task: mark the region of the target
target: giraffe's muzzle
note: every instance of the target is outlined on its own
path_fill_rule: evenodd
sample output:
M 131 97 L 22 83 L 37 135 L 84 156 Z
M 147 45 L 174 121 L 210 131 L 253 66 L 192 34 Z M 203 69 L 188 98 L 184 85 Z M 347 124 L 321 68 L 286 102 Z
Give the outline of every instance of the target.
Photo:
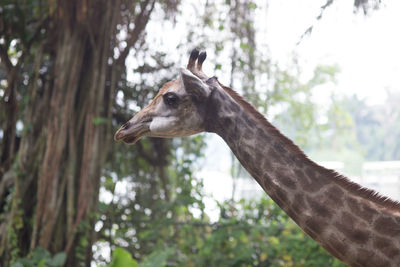
M 150 132 L 150 124 L 152 120 L 151 118 L 144 118 L 144 120 L 136 119 L 136 115 L 135 117 L 120 127 L 120 129 L 116 132 L 114 136 L 114 140 L 117 141 L 121 140 L 126 143 L 130 144 L 134 144 L 135 143 L 143 136 Z

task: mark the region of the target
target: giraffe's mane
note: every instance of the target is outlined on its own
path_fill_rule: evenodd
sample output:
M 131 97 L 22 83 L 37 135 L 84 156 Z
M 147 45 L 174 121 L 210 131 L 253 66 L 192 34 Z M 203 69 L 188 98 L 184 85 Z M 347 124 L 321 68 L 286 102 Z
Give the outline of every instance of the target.
M 234 90 L 232 88 L 225 86 L 218 82 L 221 87 L 240 105 L 254 117 L 259 122 L 263 125 L 268 132 L 272 134 L 285 144 L 287 148 L 301 158 L 304 162 L 309 164 L 313 168 L 317 169 L 323 174 L 327 176 L 343 188 L 351 192 L 355 195 L 371 201 L 379 205 L 392 210 L 400 211 L 400 202 L 393 200 L 388 197 L 382 195 L 376 191 L 362 186 L 356 183 L 351 181 L 345 176 L 332 169 L 328 169 L 319 165 L 313 161 L 290 139 L 283 134 L 266 119 L 265 116 L 258 112 L 254 106 L 248 102 Z

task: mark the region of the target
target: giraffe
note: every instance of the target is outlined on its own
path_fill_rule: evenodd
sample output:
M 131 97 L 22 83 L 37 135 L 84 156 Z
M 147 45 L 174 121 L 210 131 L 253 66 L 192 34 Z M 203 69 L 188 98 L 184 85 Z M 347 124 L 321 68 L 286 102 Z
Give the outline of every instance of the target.
M 400 203 L 380 195 L 372 190 L 364 188 L 334 171 L 320 166 L 308 158 L 298 146 L 285 136 L 249 103 L 247 102 L 232 89 L 221 84 L 216 77 L 209 78 L 201 69 L 207 54 L 195 49 L 191 52 L 187 68 L 181 68 L 179 77 L 165 84 L 151 102 L 118 130 L 113 138 L 117 141 L 121 140 L 126 143 L 135 143 L 143 136 L 166 137 L 181 137 L 203 132 L 215 133 L 222 137 L 241 163 L 274 202 L 289 215 L 300 228 L 335 257 L 351 266 L 400 266 Z

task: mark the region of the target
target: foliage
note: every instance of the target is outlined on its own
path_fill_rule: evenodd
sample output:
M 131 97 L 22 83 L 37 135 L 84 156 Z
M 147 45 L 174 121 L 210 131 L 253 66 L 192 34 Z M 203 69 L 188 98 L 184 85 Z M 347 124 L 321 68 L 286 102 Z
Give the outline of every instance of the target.
M 367 160 L 374 161 L 395 160 L 400 158 L 400 145 L 397 141 L 400 137 L 400 109 L 398 104 L 400 100 L 400 94 L 395 91 L 388 90 L 386 93 L 386 100 L 384 105 L 376 105 L 372 107 L 363 100 L 355 96 L 342 99 L 341 105 L 348 111 L 355 124 L 355 134 L 358 141 L 366 148 L 365 157 Z
M 318 142 L 319 138 L 310 139 L 309 136 L 321 136 L 321 132 L 326 132 L 330 125 L 327 127 L 319 122 L 321 117 L 325 116 L 329 116 L 329 110 L 324 110 L 324 107 L 319 106 L 313 99 L 314 94 L 324 85 L 331 83 L 335 83 L 336 76 L 339 71 L 338 66 L 317 66 L 314 71 L 312 77 L 302 83 L 300 77 L 301 72 L 295 64 L 293 69 L 283 70 L 275 67 L 272 73 L 273 79 L 273 90 L 269 91 L 267 95 L 266 111 L 271 113 L 273 123 L 301 147 L 306 149 L 320 145 Z M 340 117 L 336 112 L 328 119 L 336 119 Z M 333 106 L 337 107 L 334 101 L 332 101 Z M 344 129 L 341 125 L 337 129 Z
M 221 205 L 221 218 L 214 226 L 209 235 L 204 238 L 204 243 L 197 254 L 202 256 L 198 258 L 196 264 L 202 266 L 208 265 L 213 266 L 326 266 L 338 263 L 317 244 L 303 233 L 280 208 L 269 199 L 263 198 L 256 201 L 247 201 L 243 200 L 238 203 L 226 202 Z
M 111 262 L 109 266 L 112 267 L 136 267 L 138 266 L 137 262 L 133 259 L 132 258 L 128 251 L 125 250 L 121 248 L 116 248 L 113 253 L 113 257 Z
M 59 267 L 64 266 L 67 257 L 65 252 L 59 252 L 52 256 L 48 251 L 40 247 L 37 247 L 32 253 L 29 257 L 24 258 L 20 258 L 10 266 L 13 267 Z
M 172 248 L 162 247 L 154 250 L 139 266 L 337 266 L 346 266 L 333 258 L 316 243 L 302 232 L 296 224 L 275 204 L 269 199 L 263 198 L 259 200 L 243 200 L 238 203 L 226 202 L 220 204 L 221 217 L 218 222 L 212 223 L 206 221 L 200 222 L 193 222 L 187 221 L 176 234 L 180 236 Z M 120 255 L 121 248 L 115 248 L 112 264 L 116 258 L 129 257 L 124 250 L 124 256 Z M 163 227 L 168 228 L 177 223 L 169 220 Z M 141 238 L 148 238 L 146 235 Z
M 139 264 L 132 258 L 130 253 L 126 250 L 122 248 L 116 248 L 113 253 L 112 261 L 109 267 L 159 267 L 166 266 L 167 258 L 173 254 L 171 247 L 164 250 L 156 250 L 144 258 L 144 260 Z
M 315 145 L 311 150 L 310 155 L 314 158 L 330 161 L 341 161 L 346 163 L 344 170 L 347 173 L 354 175 L 361 175 L 361 166 L 364 161 L 378 161 L 397 160 L 400 156 L 400 146 L 397 141 L 400 137 L 400 110 L 397 104 L 399 100 L 399 94 L 393 91 L 388 90 L 386 95 L 387 99 L 384 104 L 372 106 L 365 101 L 356 96 L 342 96 L 332 95 L 332 102 L 327 111 L 326 120 L 317 126 L 321 128 L 319 139 L 320 143 Z

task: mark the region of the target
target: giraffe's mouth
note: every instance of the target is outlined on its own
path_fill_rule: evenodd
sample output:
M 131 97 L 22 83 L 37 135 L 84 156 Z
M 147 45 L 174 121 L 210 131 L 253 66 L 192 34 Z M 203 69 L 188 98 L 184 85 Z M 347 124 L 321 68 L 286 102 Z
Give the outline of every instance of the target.
M 122 126 L 120 128 L 115 134 L 113 139 L 117 141 L 121 140 L 125 143 L 129 144 L 133 144 L 135 143 L 142 137 L 149 133 L 150 133 L 150 124 L 152 120 L 153 119 L 149 118 L 148 119 L 138 122 L 133 121 L 129 121 Z

